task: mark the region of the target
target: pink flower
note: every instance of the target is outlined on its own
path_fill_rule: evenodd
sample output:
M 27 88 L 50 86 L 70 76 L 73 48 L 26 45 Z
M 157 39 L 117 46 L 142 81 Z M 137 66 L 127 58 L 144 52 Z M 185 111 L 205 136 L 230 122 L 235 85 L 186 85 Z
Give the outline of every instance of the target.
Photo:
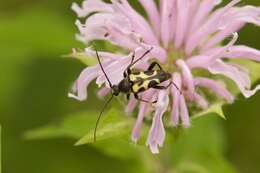
M 238 37 L 237 31 L 247 23 L 251 23 L 260 26 L 260 8 L 252 6 L 234 7 L 241 0 L 233 0 L 224 7 L 213 10 L 222 0 L 159 0 L 159 10 L 153 0 L 138 0 L 146 11 L 149 21 L 142 16 L 132 8 L 126 0 L 111 0 L 112 3 L 106 3 L 101 0 L 85 0 L 81 8 L 73 2 L 72 8 L 80 18 L 86 18 L 85 24 L 75 21 L 81 33 L 76 35 L 77 39 L 87 44 L 92 40 L 106 40 L 113 44 L 121 47 L 130 54 L 126 55 L 120 55 L 115 53 L 99 52 L 99 56 L 103 57 L 102 63 L 109 78 L 113 84 L 118 84 L 123 78 L 123 72 L 129 64 L 131 60 L 132 53 L 135 52 L 136 57 L 140 57 L 147 49 L 153 47 L 153 50 L 141 61 L 134 66 L 138 69 L 145 70 L 149 66 L 147 60 L 155 57 L 161 63 L 165 70 L 174 74 L 172 79 L 179 88 L 182 88 L 183 95 L 174 87 L 164 90 L 159 91 L 150 89 L 141 94 L 141 98 L 151 100 L 158 97 L 158 102 L 153 106 L 155 110 L 153 121 L 146 144 L 150 146 L 152 153 L 159 153 L 158 147 L 163 145 L 165 134 L 162 118 L 167 109 L 171 108 L 171 125 L 176 126 L 181 121 L 184 127 L 190 127 L 189 113 L 186 102 L 196 102 L 198 107 L 207 108 L 209 103 L 201 92 L 198 92 L 197 86 L 207 88 L 231 104 L 234 99 L 231 93 L 219 82 L 209 78 L 194 75 L 191 70 L 198 68 L 202 68 L 214 75 L 222 75 L 234 81 L 243 95 L 247 98 L 253 95 L 256 91 L 260 89 L 260 84 L 251 90 L 251 84 L 247 69 L 236 64 L 224 61 L 223 58 L 235 59 L 242 58 L 250 59 L 256 61 L 260 61 L 260 51 L 243 45 L 234 45 Z M 74 86 L 75 95 L 70 93 L 69 96 L 82 101 L 87 98 L 87 93 L 86 89 L 89 83 L 97 77 L 96 83 L 101 87 L 105 82 L 105 86 L 99 93 L 100 98 L 110 91 L 109 85 L 98 64 L 94 66 L 88 67 L 81 73 Z M 143 119 L 149 107 L 147 103 L 141 102 L 139 108 L 138 118 L 132 134 L 132 140 L 137 142 L 139 138 Z M 136 106 L 138 101 L 132 97 L 125 111 L 130 114 Z M 225 46 L 220 46 L 220 43 L 229 36 L 233 37 L 231 41 Z M 89 54 L 94 55 L 94 51 L 87 48 L 83 54 Z M 173 96 L 172 105 L 169 105 L 169 95 Z

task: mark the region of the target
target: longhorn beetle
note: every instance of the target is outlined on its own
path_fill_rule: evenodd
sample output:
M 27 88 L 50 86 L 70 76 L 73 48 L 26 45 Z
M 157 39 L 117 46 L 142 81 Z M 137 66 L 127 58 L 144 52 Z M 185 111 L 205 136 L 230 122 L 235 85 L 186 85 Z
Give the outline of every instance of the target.
M 174 82 L 171 81 L 167 86 L 160 86 L 159 84 L 170 79 L 172 75 L 169 73 L 163 70 L 161 66 L 156 61 L 152 62 L 146 71 L 142 71 L 134 72 L 131 71 L 131 67 L 147 55 L 153 48 L 154 47 L 152 47 L 144 53 L 141 57 L 134 61 L 135 57 L 135 52 L 133 52 L 131 62 L 126 69 L 123 74 L 124 78 L 120 81 L 118 85 L 112 85 L 112 84 L 107 75 L 105 72 L 100 60 L 96 47 L 95 43 L 94 45 L 98 62 L 108 82 L 111 89 L 112 89 L 111 94 L 112 94 L 102 109 L 96 122 L 96 125 L 94 131 L 94 143 L 96 140 L 96 133 L 97 129 L 101 116 L 108 104 L 112 99 L 114 96 L 118 96 L 120 92 L 125 93 L 128 101 L 131 93 L 133 93 L 135 98 L 140 101 L 152 104 L 157 102 L 157 100 L 152 102 L 150 101 L 139 98 L 138 93 L 142 92 L 150 88 L 158 89 L 163 90 L 161 89 L 166 89 L 172 84 L 181 92 Z M 159 68 L 159 70 L 154 70 L 156 64 Z

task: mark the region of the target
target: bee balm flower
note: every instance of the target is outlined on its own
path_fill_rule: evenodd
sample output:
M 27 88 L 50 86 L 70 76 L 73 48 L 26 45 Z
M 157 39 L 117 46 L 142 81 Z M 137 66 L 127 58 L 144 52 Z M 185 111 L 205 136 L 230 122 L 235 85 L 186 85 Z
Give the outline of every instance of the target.
M 130 54 L 122 55 L 111 52 L 99 52 L 99 56 L 103 57 L 102 64 L 109 78 L 113 84 L 118 84 L 123 78 L 123 72 L 130 63 L 133 52 L 135 52 L 136 57 L 140 57 L 145 51 L 153 47 L 152 51 L 141 61 L 133 67 L 144 71 L 148 66 L 148 60 L 155 57 L 162 65 L 165 71 L 172 73 L 172 81 L 182 90 L 182 94 L 173 86 L 165 90 L 160 90 L 150 89 L 141 94 L 142 99 L 151 100 L 156 97 L 158 101 L 154 106 L 155 111 L 151 128 L 148 136 L 147 143 L 153 153 L 159 153 L 158 146 L 162 146 L 165 138 L 165 132 L 162 117 L 169 108 L 171 112 L 171 125 L 176 126 L 180 121 L 185 128 L 190 126 L 189 111 L 187 105 L 191 103 L 196 103 L 198 107 L 207 108 L 209 103 L 205 96 L 197 87 L 208 88 L 219 97 L 225 99 L 228 103 L 232 103 L 234 99 L 232 94 L 228 91 L 222 83 L 211 78 L 192 73 L 192 69 L 204 69 L 212 76 L 217 75 L 221 75 L 233 80 L 243 95 L 247 98 L 253 95 L 256 91 L 260 89 L 260 84 L 251 90 L 251 84 L 247 69 L 237 64 L 226 61 L 222 58 L 233 59 L 244 58 L 256 61 L 260 61 L 260 51 L 243 45 L 234 45 L 238 37 L 237 31 L 247 23 L 251 23 L 260 26 L 260 8 L 252 6 L 234 7 L 241 0 L 232 0 L 225 7 L 215 8 L 222 0 L 160 0 L 158 8 L 153 0 L 138 0 L 147 12 L 148 19 L 145 18 L 132 8 L 127 0 L 115 1 L 117 0 L 111 0 L 111 3 L 106 3 L 101 0 L 84 0 L 81 7 L 73 2 L 72 8 L 80 18 L 87 18 L 83 24 L 77 19 L 76 24 L 79 29 L 80 33 L 76 35 L 77 39 L 87 44 L 92 40 L 106 40 L 115 45 L 119 46 Z M 101 87 L 105 82 L 105 86 L 99 93 L 100 98 L 110 91 L 108 83 L 98 64 L 97 65 L 88 67 L 81 73 L 74 86 L 75 95 L 70 92 L 69 96 L 84 101 L 87 97 L 86 89 L 89 83 L 96 78 L 96 83 Z M 139 111 L 136 124 L 133 130 L 132 136 L 132 140 L 137 142 L 139 138 L 143 119 L 149 107 L 147 103 L 141 102 L 139 106 Z M 139 101 L 132 97 L 125 111 L 130 114 Z M 232 37 L 231 41 L 222 47 L 220 43 L 231 35 Z M 83 54 L 95 55 L 94 51 L 90 49 L 86 49 Z M 171 103 L 169 95 L 173 95 Z

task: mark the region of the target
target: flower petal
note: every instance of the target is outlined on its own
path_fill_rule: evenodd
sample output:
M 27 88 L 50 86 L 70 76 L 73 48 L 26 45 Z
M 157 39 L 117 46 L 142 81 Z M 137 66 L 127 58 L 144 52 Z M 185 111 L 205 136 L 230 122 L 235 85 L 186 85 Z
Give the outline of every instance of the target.
M 172 87 L 171 90 L 173 97 L 172 112 L 170 124 L 174 126 L 177 126 L 179 122 L 179 105 L 180 91 L 174 87 Z M 181 77 L 179 73 L 177 72 L 176 71 L 173 75 L 173 81 L 177 86 L 181 91 Z
M 175 41 L 175 45 L 174 43 L 175 49 L 181 48 L 179 47 L 182 45 L 186 31 L 188 23 L 189 12 L 189 8 L 190 2 L 189 0 L 177 0 L 177 21 L 176 28 Z
M 103 87 L 105 88 L 103 88 L 98 92 L 98 96 L 99 98 L 103 98 L 105 95 L 111 91 L 111 88 Z
M 222 20 L 226 17 L 224 16 L 230 9 L 230 8 L 240 1 L 241 0 L 232 0 L 231 2 L 224 7 L 217 10 L 212 14 L 210 16 L 208 20 L 194 32 L 192 32 L 187 40 L 187 42 L 185 46 L 185 53 L 186 55 L 190 55 L 193 50 L 203 41 L 211 34 L 215 32 L 220 29 L 224 29 L 223 28 L 226 23 L 222 23 Z
M 206 109 L 208 107 L 208 103 L 205 98 L 197 93 L 195 93 L 194 98 L 195 101 L 198 105 L 200 107 L 203 109 Z
M 162 90 L 160 90 L 158 96 L 158 101 L 156 105 L 157 108 L 154 116 L 152 126 L 149 132 L 149 135 L 146 143 L 147 147 L 149 144 L 151 152 L 155 154 L 160 152 L 157 147 L 158 144 L 161 148 L 162 147 L 165 137 L 165 132 L 162 120 L 163 113 L 165 112 L 168 106 L 169 102 L 168 91 Z
M 148 57 L 145 59 L 155 58 L 162 63 L 165 63 L 167 59 L 167 54 L 166 50 L 159 46 L 151 45 L 146 44 L 142 43 L 141 46 L 143 49 L 142 51 L 143 53 L 148 50 L 152 48 L 153 48 L 149 54 L 145 56 Z
M 176 61 L 177 66 L 182 70 L 183 78 L 184 78 L 183 80 L 183 84 L 188 87 L 188 91 L 187 95 L 190 100 L 193 100 L 194 98 L 195 88 L 192 74 L 189 68 L 185 62 L 181 59 L 180 59 Z
M 138 35 L 132 32 L 132 27 L 127 18 L 117 13 L 98 13 L 89 17 L 84 25 L 82 24 L 78 21 L 76 21 L 76 25 L 77 25 L 80 31 L 80 35 L 76 37 L 85 43 L 87 43 L 91 40 L 107 40 L 116 45 L 118 45 L 127 49 L 134 50 L 139 45 L 140 39 Z
M 89 15 L 90 13 L 98 11 L 108 12 L 112 12 L 114 11 L 111 5 L 112 4 L 105 3 L 101 0 L 84 0 L 82 4 L 82 8 L 79 7 L 78 4 L 74 3 L 72 3 L 72 10 L 73 10 L 77 13 L 78 17 L 85 17 Z
M 230 25 L 224 29 L 219 31 L 219 32 L 207 41 L 201 48 L 201 52 L 205 51 L 209 49 L 222 41 L 226 38 L 232 33 L 236 32 L 237 31 L 242 27 L 244 26 L 244 22 L 233 22 L 235 23 L 230 23 Z
M 170 23 L 172 19 L 173 15 L 172 13 L 175 11 L 173 11 L 174 5 L 175 5 L 174 0 L 168 0 L 166 1 L 162 1 L 161 14 L 161 38 L 163 42 L 165 47 L 167 47 L 170 40 Z
M 118 9 L 122 14 L 128 18 L 132 26 L 134 31 L 137 33 L 139 33 L 145 42 L 152 45 L 159 45 L 159 42 L 151 29 L 150 25 L 148 24 L 146 20 L 131 7 L 127 1 L 128 0 L 121 0 L 122 4 L 114 0 L 111 0 L 111 1 Z
M 126 114 L 129 115 L 131 114 L 133 110 L 136 106 L 138 102 L 134 97 L 129 101 L 129 102 L 125 110 Z
M 173 40 L 174 37 L 176 32 L 177 22 L 177 3 L 176 3 L 177 1 L 175 0 L 173 4 L 172 4 L 173 6 L 171 10 L 171 18 L 169 22 L 170 22 L 169 24 L 170 30 L 170 34 L 169 38 L 170 36 L 169 40 Z
M 229 103 L 232 103 L 234 99 L 230 92 L 227 90 L 222 86 L 218 83 L 213 80 L 206 78 L 199 77 L 194 79 L 195 85 L 197 85 L 208 88 L 209 89 L 217 94 L 221 97 L 226 99 Z
M 233 33 L 233 39 L 225 46 L 223 46 L 219 48 L 214 48 L 202 53 L 202 54 L 198 56 L 194 56 L 188 59 L 187 62 L 186 62 L 189 67 L 189 68 L 202 67 L 207 69 L 211 64 L 215 62 L 216 59 L 221 58 L 221 57 L 224 52 L 228 52 L 229 50 L 237 40 L 238 39 L 238 35 L 237 33 Z M 202 62 L 204 63 L 201 63 Z
M 218 60 L 208 68 L 209 71 L 214 74 L 221 74 L 231 79 L 236 83 L 243 95 L 247 98 L 255 94 L 257 90 L 259 90 L 260 89 L 260 85 L 256 86 L 257 87 L 253 90 L 250 90 L 251 84 L 251 82 L 248 73 L 245 72 L 240 70 L 234 66 L 227 64 L 220 60 Z
M 245 25 L 247 23 L 252 23 L 256 25 L 260 26 L 260 8 L 258 7 L 249 6 L 246 6 L 242 7 L 236 7 L 232 8 L 223 15 L 219 21 L 218 26 L 218 28 L 221 28 L 220 32 L 219 32 L 210 39 L 203 47 L 204 51 L 211 47 L 215 45 L 226 38 L 229 34 L 235 32 Z
M 120 55 L 108 52 L 106 52 L 98 51 L 98 55 L 101 57 L 103 57 L 108 58 L 112 60 L 116 60 L 120 58 L 121 56 L 122 58 L 122 54 L 120 57 Z M 96 56 L 96 51 L 92 50 L 89 48 L 85 48 L 85 52 L 80 53 L 76 53 L 79 55 L 92 55 Z
M 149 104 L 145 102 L 141 102 L 140 104 L 139 111 L 137 119 L 137 121 L 133 130 L 132 135 L 131 137 L 132 141 L 136 143 L 138 140 L 140 136 L 141 129 L 143 118 L 147 109 L 148 105 Z M 153 95 L 153 90 L 151 89 L 147 91 L 142 94 L 142 99 L 147 100 L 151 100 Z
M 85 68 L 81 73 L 79 77 L 76 82 L 77 82 L 75 86 L 78 88 L 74 88 L 77 93 L 77 95 L 75 95 L 71 93 L 68 94 L 68 97 L 74 98 L 80 101 L 82 101 L 86 99 L 87 97 L 87 87 L 90 82 L 95 78 L 98 76 L 100 68 L 99 65 L 95 65 L 97 66 L 93 66 Z
M 160 25 L 161 27 L 160 20 L 160 16 L 158 10 L 154 1 L 152 0 L 149 1 L 145 0 L 139 0 L 139 1 L 145 9 L 149 17 L 155 32 L 155 33 L 159 39 L 160 33 Z
M 221 56 L 223 57 L 232 58 L 242 58 L 249 59 L 257 61 L 260 61 L 260 51 L 256 49 L 252 48 L 242 45 L 236 45 L 238 46 L 233 46 L 228 49 L 230 51 L 226 51 L 222 52 Z
M 201 2 L 198 10 L 192 21 L 192 23 L 189 33 L 189 35 L 195 32 L 201 25 L 207 16 L 217 4 L 218 4 L 222 1 L 210 0 L 205 0 Z
M 102 63 L 102 64 L 107 75 L 112 84 L 118 84 L 123 78 L 123 73 L 124 71 L 130 63 L 131 59 L 129 56 L 126 56 L 121 58 L 116 61 L 111 61 L 110 63 L 106 64 Z M 97 78 L 96 83 L 97 83 L 99 87 L 105 82 L 106 83 L 106 87 L 109 87 L 109 84 L 107 80 L 105 75 L 103 73 Z
M 186 128 L 188 128 L 190 126 L 190 122 L 188 110 L 187 108 L 185 99 L 183 95 L 180 95 L 180 101 L 179 99 L 180 104 L 179 102 L 180 106 L 181 114 L 182 125 Z

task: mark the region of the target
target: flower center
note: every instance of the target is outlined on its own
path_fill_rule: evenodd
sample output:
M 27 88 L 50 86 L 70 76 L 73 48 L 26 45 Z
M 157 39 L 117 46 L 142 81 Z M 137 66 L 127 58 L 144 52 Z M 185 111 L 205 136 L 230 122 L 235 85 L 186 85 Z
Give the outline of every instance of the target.
M 186 56 L 184 54 L 184 50 L 182 49 L 181 48 L 176 50 L 173 46 L 168 46 L 170 47 L 166 48 L 167 54 L 167 59 L 165 63 L 162 63 L 162 66 L 164 70 L 171 73 L 178 72 L 180 71 L 178 70 L 180 70 L 176 64 L 176 62 L 178 59 L 182 59 L 185 60 L 186 58 Z

